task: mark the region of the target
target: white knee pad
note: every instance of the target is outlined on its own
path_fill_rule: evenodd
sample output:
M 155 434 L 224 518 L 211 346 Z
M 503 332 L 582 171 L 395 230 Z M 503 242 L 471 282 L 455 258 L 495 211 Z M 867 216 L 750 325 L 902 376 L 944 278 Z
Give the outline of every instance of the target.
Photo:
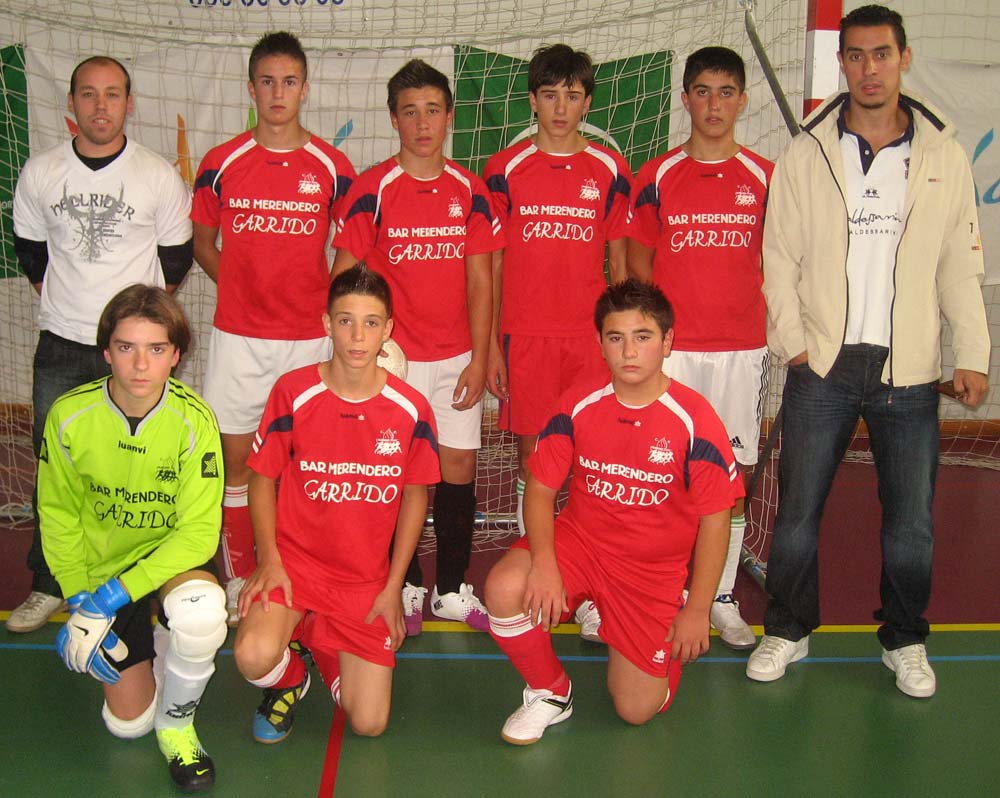
M 170 650 L 188 662 L 207 662 L 213 660 L 218 649 L 227 637 L 227 616 L 225 591 L 215 583 L 200 579 L 192 579 L 173 589 L 163 600 L 163 608 L 169 622 L 170 640 Z
M 155 696 L 152 702 L 140 716 L 132 720 L 122 720 L 113 715 L 105 701 L 102 707 L 101 716 L 107 728 L 112 735 L 122 739 L 134 739 L 144 736 L 152 730 L 154 725 L 154 719 L 157 707 L 157 700 Z

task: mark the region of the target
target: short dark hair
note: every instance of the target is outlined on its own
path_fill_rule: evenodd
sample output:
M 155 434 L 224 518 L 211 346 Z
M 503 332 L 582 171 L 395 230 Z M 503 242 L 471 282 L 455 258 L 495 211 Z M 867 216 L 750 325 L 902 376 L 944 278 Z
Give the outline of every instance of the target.
M 599 335 L 603 335 L 603 325 L 606 318 L 611 313 L 635 310 L 655 321 L 664 336 L 672 329 L 674 321 L 673 309 L 663 292 L 654 284 L 644 282 L 635 278 L 629 278 L 607 288 L 597 301 L 594 316 L 595 326 Z
M 430 86 L 441 90 L 445 96 L 446 110 L 450 111 L 454 105 L 454 101 L 448 78 L 445 74 L 420 59 L 413 59 L 404 64 L 389 80 L 387 86 L 387 101 L 390 112 L 395 115 L 399 93 L 408 89 L 417 89 Z
M 348 295 L 357 295 L 370 296 L 380 300 L 385 307 L 387 319 L 392 317 L 392 301 L 390 288 L 384 277 L 376 271 L 369 269 L 364 261 L 360 261 L 352 267 L 339 274 L 331 283 L 328 291 L 327 304 L 327 312 L 329 313 L 336 299 Z
M 725 74 L 733 78 L 737 85 L 741 94 L 745 91 L 746 82 L 745 65 L 743 58 L 730 48 L 719 46 L 708 46 L 700 49 L 690 54 L 686 60 L 682 83 L 684 92 L 688 93 L 693 82 L 701 73 L 706 71 Z
M 577 82 L 581 84 L 587 97 L 593 94 L 595 84 L 594 69 L 590 56 L 582 50 L 576 50 L 565 44 L 556 44 L 536 49 L 529 63 L 528 70 L 528 91 L 534 95 L 542 86 L 564 85 L 568 87 Z
M 884 6 L 872 4 L 860 7 L 852 11 L 840 20 L 839 51 L 843 55 L 845 51 L 845 34 L 848 29 L 854 27 L 876 27 L 886 25 L 891 27 L 900 52 L 906 48 L 907 42 L 902 16 L 896 11 Z
M 71 74 L 69 91 L 70 95 L 74 95 L 76 87 L 78 72 L 84 67 L 93 64 L 106 66 L 110 65 L 118 67 L 122 72 L 125 78 L 126 96 L 130 96 L 131 90 L 131 77 L 126 67 L 119 61 L 111 56 L 101 55 L 96 55 L 87 58 L 76 65 Z
M 109 348 L 111 338 L 117 325 L 125 319 L 135 317 L 159 324 L 165 328 L 169 342 L 182 354 L 188 350 L 191 338 L 191 331 L 182 309 L 178 302 L 162 288 L 141 284 L 134 284 L 118 292 L 106 305 L 99 320 L 96 339 L 98 350 L 103 352 Z
M 279 31 L 266 34 L 255 43 L 250 55 L 248 67 L 249 80 L 253 82 L 255 78 L 255 70 L 260 60 L 266 57 L 278 55 L 290 56 L 301 64 L 303 71 L 303 80 L 307 79 L 308 73 L 307 58 L 299 40 L 294 34 L 284 31 Z

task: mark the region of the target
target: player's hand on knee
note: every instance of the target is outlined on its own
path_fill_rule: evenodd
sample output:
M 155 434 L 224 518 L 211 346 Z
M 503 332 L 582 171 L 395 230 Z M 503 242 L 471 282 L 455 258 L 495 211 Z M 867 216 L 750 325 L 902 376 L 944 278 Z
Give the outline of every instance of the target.
M 65 664 L 71 670 L 82 673 L 89 673 L 102 682 L 113 684 L 118 681 L 119 673 L 109 659 L 120 662 L 127 656 L 128 648 L 111 630 L 117 610 L 132 600 L 118 579 L 111 579 L 92 593 L 78 593 L 68 600 L 72 613 L 66 624 L 58 633 L 56 643 L 57 651 Z
M 665 640 L 671 644 L 671 658 L 680 660 L 684 664 L 695 661 L 702 654 L 709 650 L 709 619 L 707 611 L 702 612 L 684 606 L 676 615 L 672 624 L 668 630 Z
M 522 608 L 534 625 L 541 625 L 546 632 L 552 627 L 558 626 L 562 614 L 568 611 L 567 599 L 559 570 L 555 565 L 545 566 L 536 562 L 528 573 Z
M 286 607 L 293 607 L 291 582 L 279 556 L 260 560 L 254 572 L 246 581 L 240 593 L 238 601 L 238 611 L 240 618 L 246 617 L 255 599 L 259 596 L 262 607 L 265 612 L 270 610 L 270 593 L 277 588 L 283 592 Z
M 406 637 L 403 609 L 400 588 L 391 589 L 387 587 L 376 596 L 371 609 L 365 619 L 366 624 L 373 623 L 380 615 L 384 620 L 388 628 L 392 650 L 395 651 L 399 649 Z

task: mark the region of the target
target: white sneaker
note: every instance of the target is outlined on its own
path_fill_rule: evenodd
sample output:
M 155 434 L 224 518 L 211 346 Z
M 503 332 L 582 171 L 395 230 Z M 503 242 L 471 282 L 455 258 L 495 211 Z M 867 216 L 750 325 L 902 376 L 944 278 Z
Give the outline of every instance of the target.
M 599 635 L 599 630 L 601 623 L 601 618 L 596 604 L 592 601 L 584 601 L 576 610 L 575 615 L 575 620 L 580 626 L 580 637 L 584 640 L 595 643 L 605 643 Z
M 44 626 L 52 616 L 66 609 L 66 602 L 61 598 L 37 591 L 32 591 L 26 599 L 11 612 L 6 622 L 6 628 L 9 632 L 20 633 L 26 633 L 34 631 Z
M 474 594 L 472 585 L 462 583 L 458 592 L 439 594 L 436 585 L 432 592 L 431 605 L 432 614 L 440 618 L 463 622 L 480 631 L 489 631 L 489 621 L 486 608 Z
M 720 638 L 725 645 L 734 650 L 745 650 L 753 648 L 756 643 L 756 638 L 751 628 L 741 616 L 738 603 L 730 593 L 715 597 L 710 610 L 710 623 L 712 627 L 720 632 Z
M 798 641 L 791 641 L 780 637 L 769 635 L 764 635 L 760 643 L 750 656 L 747 663 L 746 672 L 747 677 L 755 681 L 768 682 L 777 680 L 784 676 L 787 665 L 802 659 L 808 655 L 808 636 L 804 637 Z
M 423 587 L 418 587 L 406 582 L 402 590 L 402 601 L 404 613 L 404 621 L 407 637 L 413 637 L 421 634 L 422 630 L 424 600 L 428 590 Z
M 547 689 L 536 690 L 526 687 L 523 692 L 523 704 L 506 721 L 501 731 L 502 740 L 515 745 L 529 745 L 539 741 L 547 727 L 564 721 L 572 715 L 572 686 L 566 696 L 557 696 Z
M 926 650 L 924 644 L 912 644 L 891 651 L 883 649 L 882 663 L 896 674 L 896 687 L 906 695 L 916 698 L 925 698 L 933 696 L 936 690 L 936 679 L 935 674 L 927 659 Z
M 226 597 L 227 623 L 229 627 L 234 628 L 238 626 L 239 622 L 238 605 L 239 595 L 246 581 L 243 577 L 234 577 L 227 582 L 225 587 Z

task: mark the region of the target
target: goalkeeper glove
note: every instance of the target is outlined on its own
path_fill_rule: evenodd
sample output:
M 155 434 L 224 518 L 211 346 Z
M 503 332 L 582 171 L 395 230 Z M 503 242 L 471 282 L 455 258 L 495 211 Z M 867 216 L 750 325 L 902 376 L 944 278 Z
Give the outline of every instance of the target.
M 58 634 L 56 642 L 57 652 L 70 670 L 82 673 L 89 673 L 100 681 L 109 684 L 116 684 L 121 675 L 108 659 L 109 655 L 114 661 L 121 661 L 128 655 L 128 648 L 111 630 L 117 611 L 131 600 L 120 581 L 114 578 L 97 588 L 93 593 L 81 592 L 67 599 L 72 613 L 68 621 Z

